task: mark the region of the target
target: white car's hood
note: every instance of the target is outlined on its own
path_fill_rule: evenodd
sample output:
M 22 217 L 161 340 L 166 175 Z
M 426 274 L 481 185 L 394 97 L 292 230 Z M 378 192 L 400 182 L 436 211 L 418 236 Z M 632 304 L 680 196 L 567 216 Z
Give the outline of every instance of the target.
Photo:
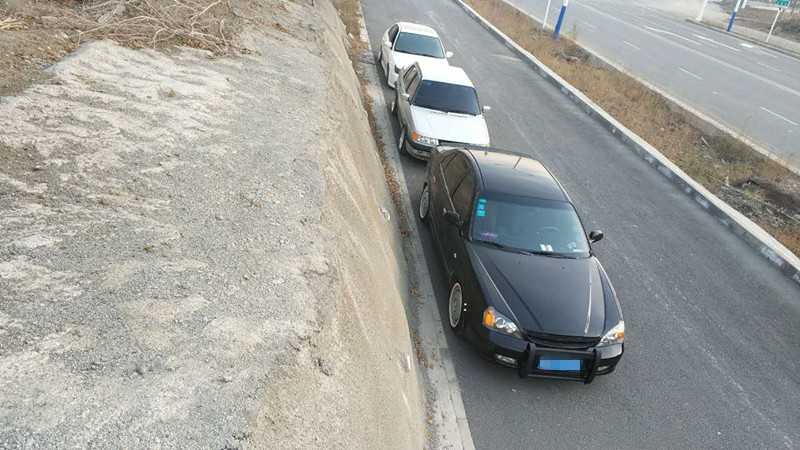
M 413 64 L 414 62 L 419 61 L 422 65 L 446 66 L 450 66 L 446 58 L 435 58 L 398 52 L 393 52 L 394 59 L 394 63 L 397 68 L 402 69 Z
M 479 145 L 489 145 L 490 141 L 485 121 L 482 115 L 475 116 L 462 114 L 450 113 L 432 110 L 412 105 L 410 109 L 417 132 L 422 135 L 442 140 Z

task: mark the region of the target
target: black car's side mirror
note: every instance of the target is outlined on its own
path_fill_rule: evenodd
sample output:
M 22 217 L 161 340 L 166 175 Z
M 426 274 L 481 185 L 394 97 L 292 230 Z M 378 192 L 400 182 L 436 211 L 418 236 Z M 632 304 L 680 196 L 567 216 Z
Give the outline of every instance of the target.
M 461 223 L 459 214 L 454 211 L 446 211 L 444 217 L 445 221 L 457 227 L 460 227 Z
M 599 241 L 603 239 L 604 235 L 603 231 L 599 230 L 594 230 L 596 231 L 591 231 L 589 234 L 589 239 L 591 243 L 594 243 Z

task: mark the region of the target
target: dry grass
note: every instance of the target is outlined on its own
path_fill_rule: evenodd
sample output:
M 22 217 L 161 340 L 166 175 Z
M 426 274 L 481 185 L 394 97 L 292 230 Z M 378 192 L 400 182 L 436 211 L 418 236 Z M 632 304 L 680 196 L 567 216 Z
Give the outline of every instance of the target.
M 401 194 L 400 184 L 388 161 L 385 145 L 378 126 L 374 110 L 374 103 L 367 89 L 368 81 L 358 65 L 358 53 L 368 47 L 366 43 L 360 40 L 360 21 L 361 13 L 359 0 L 334 0 L 334 4 L 344 24 L 349 37 L 349 56 L 354 70 L 358 77 L 362 96 L 368 116 L 368 120 L 382 166 L 386 182 L 390 192 L 396 213 L 400 223 L 401 234 L 404 238 L 410 235 L 402 232 L 407 227 L 407 220 Z
M 729 136 L 707 137 L 680 113 L 670 109 L 664 98 L 623 73 L 594 65 L 589 55 L 573 42 L 578 30 L 572 30 L 573 36 L 553 42 L 551 33 L 540 31 L 538 22 L 516 9 L 498 0 L 466 0 L 472 7 L 511 38 L 608 112 L 616 119 L 658 149 L 694 179 L 725 200 L 730 201 L 742 212 L 756 222 L 761 224 L 794 253 L 800 255 L 800 208 L 795 208 L 794 202 L 777 201 L 772 191 L 776 186 L 792 197 L 800 199 L 800 177 L 774 161 L 765 157 L 739 140 Z M 753 179 L 770 180 L 759 187 L 766 202 L 740 189 Z
M 180 44 L 209 50 L 218 53 L 230 52 L 232 45 L 231 37 L 234 33 L 235 17 L 230 8 L 228 0 L 87 0 L 71 8 L 64 8 L 63 17 L 77 33 L 71 37 L 80 41 L 102 38 L 112 39 L 124 45 L 135 48 L 148 47 L 156 47 L 165 44 Z

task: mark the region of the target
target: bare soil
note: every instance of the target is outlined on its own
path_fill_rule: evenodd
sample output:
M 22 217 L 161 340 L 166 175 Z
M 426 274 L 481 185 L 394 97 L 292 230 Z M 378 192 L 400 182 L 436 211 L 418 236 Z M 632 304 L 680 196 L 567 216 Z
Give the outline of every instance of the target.
M 20 92 L 32 84 L 41 81 L 48 76 L 41 71 L 69 54 L 77 48 L 76 44 L 67 37 L 71 30 L 56 19 L 56 15 L 63 6 L 59 4 L 52 4 L 47 0 L 36 2 L 17 0 L 0 0 L 0 74 L 0 97 Z
M 800 177 L 773 160 L 765 157 L 739 140 L 729 136 L 709 136 L 693 125 L 682 114 L 671 109 L 665 99 L 624 73 L 594 64 L 590 56 L 568 36 L 553 42 L 550 33 L 541 33 L 538 22 L 511 6 L 499 0 L 467 0 L 469 4 L 507 35 L 591 99 L 624 125 L 658 149 L 696 181 L 765 229 L 795 254 L 800 254 Z

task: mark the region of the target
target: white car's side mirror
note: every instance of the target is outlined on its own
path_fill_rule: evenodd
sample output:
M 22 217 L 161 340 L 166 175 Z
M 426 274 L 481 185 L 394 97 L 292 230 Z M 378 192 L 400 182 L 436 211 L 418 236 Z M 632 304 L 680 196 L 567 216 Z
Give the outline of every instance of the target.
M 489 106 L 483 106 L 483 109 L 482 107 L 483 112 L 487 112 L 491 111 L 491 107 Z
M 445 56 L 446 58 L 450 58 L 454 56 L 454 53 L 451 51 L 446 51 Z
M 402 99 L 406 101 L 409 101 L 410 99 L 410 95 L 407 93 L 403 93 L 402 95 Z

